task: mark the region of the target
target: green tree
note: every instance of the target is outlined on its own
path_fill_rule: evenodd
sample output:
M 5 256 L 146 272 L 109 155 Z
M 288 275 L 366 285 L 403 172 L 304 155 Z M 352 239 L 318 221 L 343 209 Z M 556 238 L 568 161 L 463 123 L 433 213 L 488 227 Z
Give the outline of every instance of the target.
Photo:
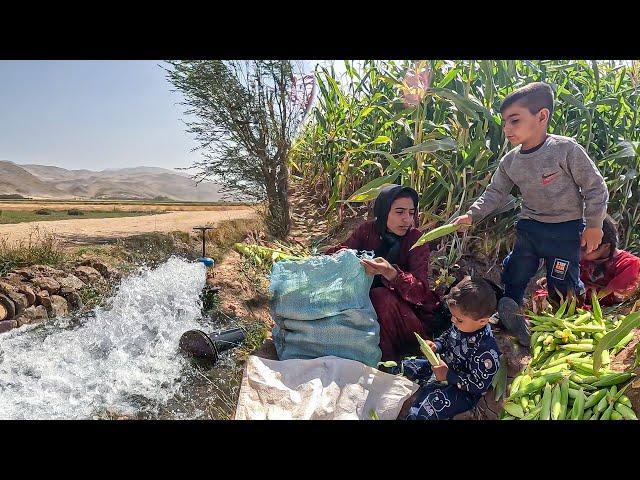
M 251 199 L 267 202 L 267 225 L 273 235 L 281 237 L 288 233 L 290 226 L 289 202 L 287 194 L 289 179 L 287 160 L 293 136 L 309 108 L 312 93 L 313 75 L 303 75 L 299 64 L 286 60 L 198 60 L 194 61 L 168 61 L 169 68 L 165 68 L 168 80 L 184 95 L 187 115 L 193 120 L 186 121 L 188 132 L 193 133 L 205 155 L 193 165 L 200 171 L 195 176 L 198 182 L 212 175 L 222 179 L 224 192 L 238 192 Z

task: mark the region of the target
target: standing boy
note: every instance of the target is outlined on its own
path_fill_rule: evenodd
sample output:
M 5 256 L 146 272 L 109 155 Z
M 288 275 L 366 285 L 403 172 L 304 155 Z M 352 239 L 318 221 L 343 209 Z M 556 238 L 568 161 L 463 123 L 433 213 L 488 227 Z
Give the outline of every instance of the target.
M 553 110 L 553 92 L 550 86 L 540 81 L 516 90 L 506 97 L 501 107 L 505 135 L 511 144 L 517 146 L 502 158 L 486 190 L 475 202 L 467 213 L 456 218 L 452 223 L 467 225 L 478 222 L 504 204 L 507 196 L 515 185 L 519 188 L 523 201 L 516 228 L 517 234 L 514 250 L 504 259 L 502 279 L 505 286 L 505 295 L 498 304 L 499 319 L 508 330 L 515 334 L 522 345 L 529 345 L 530 337 L 528 326 L 519 312 L 529 280 L 535 275 L 541 259 L 545 259 L 547 282 L 551 300 L 557 301 L 556 291 L 566 296 L 569 291 L 576 295 L 584 295 L 584 287 L 579 275 L 581 245 L 587 253 L 597 248 L 602 238 L 602 224 L 606 214 L 608 191 L 603 178 L 583 147 L 572 138 L 546 133 Z

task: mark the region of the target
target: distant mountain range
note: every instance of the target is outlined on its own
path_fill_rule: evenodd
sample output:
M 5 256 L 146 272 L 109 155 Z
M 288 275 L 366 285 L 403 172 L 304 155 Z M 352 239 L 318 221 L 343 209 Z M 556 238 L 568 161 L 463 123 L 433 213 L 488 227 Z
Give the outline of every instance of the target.
M 148 200 L 161 198 L 182 201 L 212 202 L 226 199 L 220 192 L 220 185 L 213 182 L 203 181 L 198 184 L 185 173 L 154 167 L 140 167 L 117 169 L 108 169 L 100 171 L 82 170 L 68 170 L 60 167 L 40 165 L 20 165 L 7 161 L 0 161 L 0 195 L 16 194 L 37 199 L 133 199 Z

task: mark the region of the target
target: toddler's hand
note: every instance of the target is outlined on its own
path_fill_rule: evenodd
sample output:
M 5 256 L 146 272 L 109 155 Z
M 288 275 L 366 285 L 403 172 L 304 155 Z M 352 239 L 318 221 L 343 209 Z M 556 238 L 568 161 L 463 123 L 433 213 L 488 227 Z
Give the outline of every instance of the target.
M 432 370 L 435 375 L 436 379 L 439 381 L 445 381 L 447 376 L 448 368 L 448 367 L 445 362 L 441 359 L 440 358 L 440 362 L 439 366 L 432 366 Z

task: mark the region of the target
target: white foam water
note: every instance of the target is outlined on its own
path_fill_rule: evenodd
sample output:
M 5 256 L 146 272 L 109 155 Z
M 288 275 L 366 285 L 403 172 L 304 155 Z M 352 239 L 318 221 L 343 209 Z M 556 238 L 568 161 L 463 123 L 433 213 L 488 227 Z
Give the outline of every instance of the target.
M 181 377 L 187 361 L 179 354 L 179 337 L 187 330 L 197 327 L 202 305 L 199 296 L 205 285 L 205 266 L 173 257 L 155 269 L 143 269 L 139 274 L 124 279 L 107 307 L 95 309 L 93 316 L 86 317 L 77 322 L 67 318 L 49 320 L 42 324 L 15 329 L 0 336 L 0 419 L 87 419 L 109 410 L 131 415 L 141 410 L 155 409 L 164 404 L 179 391 Z

